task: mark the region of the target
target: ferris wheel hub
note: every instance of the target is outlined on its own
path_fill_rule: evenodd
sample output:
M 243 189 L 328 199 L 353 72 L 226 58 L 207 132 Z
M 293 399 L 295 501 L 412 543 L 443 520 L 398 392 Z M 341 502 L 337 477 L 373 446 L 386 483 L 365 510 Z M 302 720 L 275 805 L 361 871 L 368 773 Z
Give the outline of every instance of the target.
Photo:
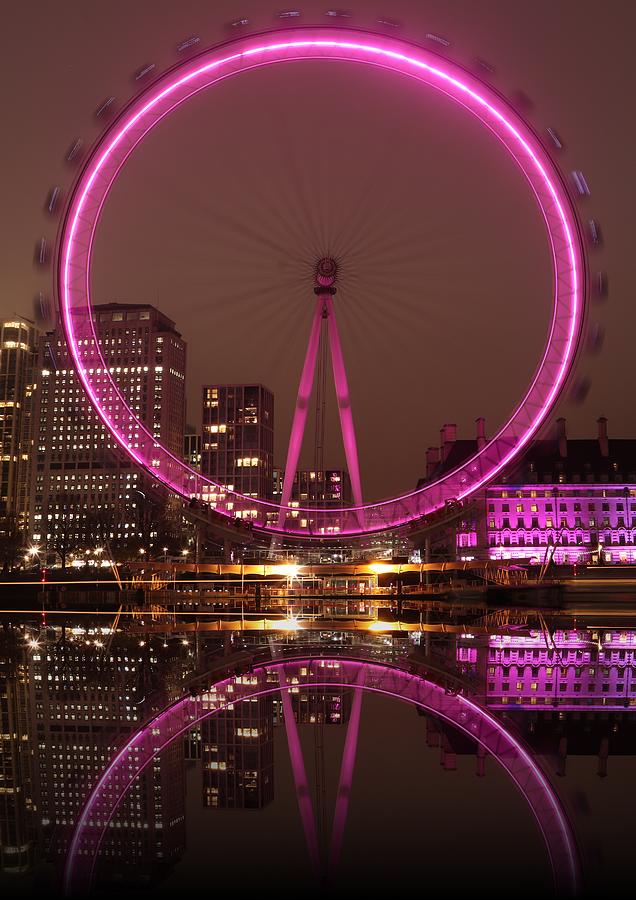
M 316 262 L 315 275 L 315 286 L 314 291 L 317 295 L 328 293 L 333 295 L 337 292 L 334 284 L 337 278 L 338 266 L 335 260 L 331 257 L 323 257 Z
M 324 257 L 318 261 L 316 268 L 316 285 L 324 287 L 332 286 L 336 280 L 338 268 L 336 261 L 331 257 Z

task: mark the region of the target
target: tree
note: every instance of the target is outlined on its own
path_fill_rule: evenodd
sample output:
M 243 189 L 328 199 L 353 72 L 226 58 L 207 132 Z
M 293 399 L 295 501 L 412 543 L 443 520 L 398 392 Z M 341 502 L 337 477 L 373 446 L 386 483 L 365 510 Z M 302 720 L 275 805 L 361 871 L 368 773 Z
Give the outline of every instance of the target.
M 55 514 L 49 521 L 47 541 L 49 548 L 55 551 L 59 558 L 62 569 L 66 569 L 68 558 L 71 554 L 81 548 L 81 514 L 71 496 L 67 494 L 61 494 L 56 508 L 61 511 L 57 514 L 60 518 L 55 518 Z
M 25 532 L 19 525 L 15 516 L 9 515 L 0 520 L 0 561 L 4 572 L 10 572 L 14 567 L 26 542 L 26 536 Z

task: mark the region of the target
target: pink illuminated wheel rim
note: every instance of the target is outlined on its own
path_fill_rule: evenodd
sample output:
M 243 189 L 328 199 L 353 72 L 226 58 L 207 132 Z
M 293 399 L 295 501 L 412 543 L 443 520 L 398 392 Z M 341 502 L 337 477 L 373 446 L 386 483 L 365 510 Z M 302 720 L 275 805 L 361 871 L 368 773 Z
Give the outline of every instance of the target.
M 298 683 L 298 675 L 302 669 L 303 686 L 309 688 L 356 687 L 405 701 L 438 716 L 467 735 L 498 761 L 523 795 L 540 829 L 551 864 L 556 896 L 576 896 L 580 890 L 580 864 L 578 847 L 571 825 L 557 795 L 544 772 L 518 739 L 493 715 L 469 697 L 443 687 L 421 674 L 391 665 L 359 659 L 312 657 L 305 652 L 302 657 L 277 660 L 250 669 L 248 673 L 215 681 L 212 676 L 201 694 L 194 696 L 188 694 L 174 702 L 140 728 L 111 760 L 90 792 L 78 817 L 68 851 L 64 874 L 64 891 L 66 895 L 85 893 L 90 887 L 99 850 L 113 816 L 126 793 L 140 773 L 171 743 L 200 722 L 238 701 L 286 690 Z
M 351 29 L 304 27 L 246 37 L 205 51 L 168 71 L 121 112 L 90 154 L 71 192 L 56 250 L 57 287 L 62 318 L 74 365 L 94 408 L 118 445 L 157 481 L 184 498 L 210 498 L 217 512 L 231 518 L 247 513 L 256 530 L 320 539 L 377 532 L 404 525 L 466 498 L 493 479 L 528 443 L 555 405 L 571 374 L 582 332 L 587 294 L 587 273 L 585 249 L 575 209 L 559 171 L 534 131 L 498 93 L 458 66 L 431 51 L 398 40 Z M 441 92 L 476 116 L 499 140 L 520 168 L 542 213 L 551 252 L 554 290 L 553 311 L 545 350 L 526 394 L 500 431 L 471 458 L 436 481 L 392 499 L 345 509 L 295 509 L 293 517 L 276 504 L 226 491 L 159 444 L 129 406 L 108 369 L 96 340 L 89 286 L 92 247 L 100 213 L 118 173 L 139 142 L 163 118 L 196 93 L 238 73 L 268 65 L 305 59 L 345 61 L 374 66 L 405 75 Z M 94 366 L 88 370 L 82 349 L 93 341 L 97 350 Z M 311 520 L 311 530 L 302 525 L 302 519 Z

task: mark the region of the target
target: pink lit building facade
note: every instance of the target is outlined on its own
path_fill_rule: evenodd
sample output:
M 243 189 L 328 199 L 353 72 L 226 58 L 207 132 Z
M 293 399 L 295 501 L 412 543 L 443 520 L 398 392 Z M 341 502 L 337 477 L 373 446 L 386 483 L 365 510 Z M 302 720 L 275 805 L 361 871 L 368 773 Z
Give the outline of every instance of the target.
M 541 631 L 532 631 L 526 635 L 491 634 L 485 646 L 470 638 L 458 640 L 457 661 L 465 671 L 479 673 L 485 680 L 485 698 L 489 708 L 502 711 L 513 708 L 531 710 L 556 709 L 560 712 L 617 711 L 636 708 L 636 633 L 632 630 L 622 630 L 614 628 L 556 630 L 549 638 Z
M 564 419 L 557 420 L 554 438 L 534 441 L 520 459 L 505 472 L 504 476 L 466 506 L 466 516 L 454 525 L 454 542 L 458 558 L 485 558 L 541 564 L 551 556 L 556 564 L 636 564 L 636 439 L 609 439 L 606 419 L 600 417 L 596 439 L 568 439 Z M 482 420 L 477 420 L 477 441 L 457 440 L 455 425 L 444 425 L 440 447 L 427 450 L 427 480 L 452 467 L 474 452 L 479 442 L 486 439 Z

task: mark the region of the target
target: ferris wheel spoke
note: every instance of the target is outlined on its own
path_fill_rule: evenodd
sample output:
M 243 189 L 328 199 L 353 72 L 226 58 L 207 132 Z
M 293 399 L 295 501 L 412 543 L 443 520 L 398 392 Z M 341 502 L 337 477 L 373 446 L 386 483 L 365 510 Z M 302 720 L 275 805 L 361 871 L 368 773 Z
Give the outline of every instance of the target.
M 418 250 L 421 244 L 413 236 L 411 228 L 405 226 L 401 227 L 393 222 L 389 213 L 385 221 L 391 221 L 391 232 L 390 239 L 388 239 L 386 223 L 379 226 L 373 224 L 376 217 L 368 216 L 366 220 L 362 221 L 359 227 L 355 228 L 349 222 L 337 235 L 334 240 L 334 247 L 338 254 L 344 257 L 354 258 L 358 253 L 367 255 L 373 252 L 385 254 L 395 247 L 403 250 L 411 241 Z
M 225 234 L 228 239 L 235 233 L 242 241 L 247 238 L 253 243 L 258 244 L 284 258 L 289 256 L 289 250 L 284 241 L 278 242 L 269 237 L 272 233 L 271 223 L 265 223 L 263 227 L 259 228 L 248 223 L 248 218 L 251 223 L 254 218 L 253 209 L 242 219 L 226 213 L 216 215 L 217 222 L 225 228 Z M 315 243 L 299 229 L 294 231 L 294 244 L 299 250 L 304 258 L 315 256 L 316 250 Z
M 313 258 L 320 257 L 327 249 L 327 229 L 320 203 L 311 187 L 303 175 L 307 173 L 298 163 L 298 155 L 291 151 L 293 141 L 286 128 L 286 123 L 279 118 L 275 131 L 277 135 L 282 135 L 285 139 L 280 141 L 281 150 L 280 155 L 284 162 L 286 177 L 284 183 L 284 192 L 280 203 L 285 202 L 285 208 L 294 215 L 296 228 L 299 234 L 309 234 L 309 241 L 312 247 Z

